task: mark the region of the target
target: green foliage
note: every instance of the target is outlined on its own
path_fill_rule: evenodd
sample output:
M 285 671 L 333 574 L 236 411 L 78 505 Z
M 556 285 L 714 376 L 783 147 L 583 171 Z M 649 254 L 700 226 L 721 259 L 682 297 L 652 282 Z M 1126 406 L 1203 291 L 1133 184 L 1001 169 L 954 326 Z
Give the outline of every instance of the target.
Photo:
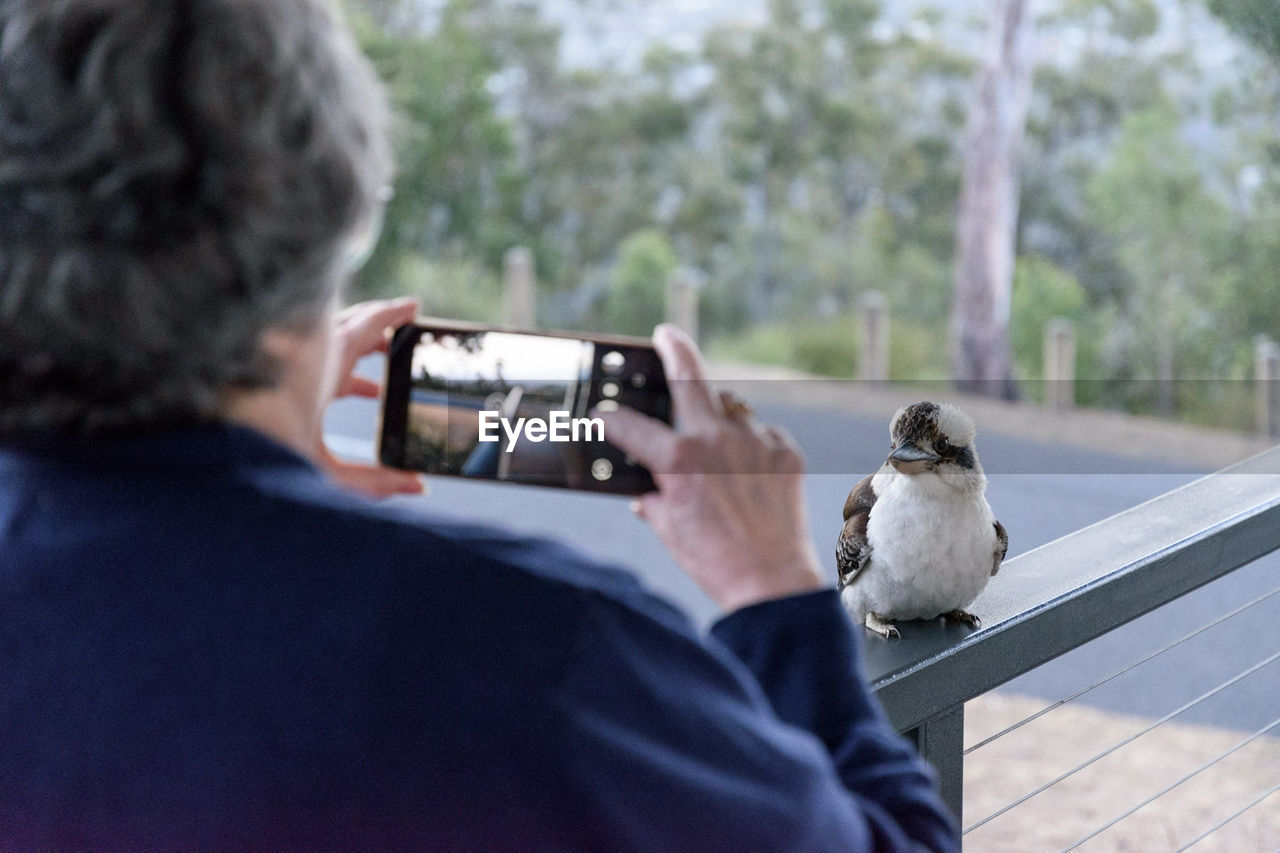
M 1069 25 L 1089 24 L 1100 25 L 1128 42 L 1136 42 L 1150 37 L 1157 31 L 1160 21 L 1160 11 L 1154 0 L 1063 0 L 1055 13 L 1049 16 L 1050 20 Z
M 667 283 L 677 265 L 677 258 L 666 236 L 660 231 L 649 229 L 634 234 L 625 239 L 619 249 L 618 261 L 614 268 L 606 305 L 606 318 L 610 332 L 648 336 L 665 317 L 665 298 Z
M 943 321 L 917 322 L 902 318 L 890 321 L 890 379 L 902 381 L 923 382 L 944 382 L 948 379 L 947 328 Z
M 529 246 L 537 259 L 541 318 L 551 325 L 646 333 L 664 314 L 666 278 L 678 264 L 702 272 L 701 327 L 714 355 L 785 364 L 822 375 L 855 375 L 858 295 L 873 288 L 888 294 L 891 312 L 891 368 L 896 379 L 945 377 L 959 153 L 975 67 L 954 8 L 939 4 L 908 19 L 878 0 L 768 0 L 763 22 L 719 25 L 697 46 L 656 45 L 640 64 L 568 69 L 561 64 L 560 33 L 533 0 L 345 0 L 360 40 L 387 82 L 399 118 L 395 136 L 400 167 L 381 245 L 356 285 L 364 293 L 417 292 L 432 313 L 495 320 L 502 255 L 513 245 Z M 1280 76 L 1261 63 L 1199 75 L 1196 45 L 1169 48 L 1178 28 L 1162 25 L 1156 0 L 1057 0 L 1043 5 L 1041 44 L 1067 46 L 1039 66 L 1022 157 L 1019 238 L 1010 334 L 1021 376 L 1041 375 L 1043 324 L 1056 315 L 1076 322 L 1080 400 L 1146 412 L 1158 405 L 1151 379 L 1172 364 L 1176 376 L 1248 377 L 1252 334 L 1280 335 Z M 1210 0 L 1210 8 L 1265 55 L 1280 60 L 1280 5 L 1271 0 Z M 1239 417 L 1243 404 L 1229 393 L 1193 383 L 1176 388 L 1174 406 L 1189 418 Z M 627 12 L 613 0 L 578 0 L 583 11 Z
M 1209 8 L 1235 30 L 1274 60 L 1280 63 L 1280 5 L 1273 0 L 1209 0 Z
M 849 314 L 814 322 L 796 322 L 756 326 L 742 333 L 714 338 L 706 348 L 710 358 L 726 361 L 784 366 L 815 375 L 849 379 L 857 375 L 860 333 L 857 318 Z M 890 378 L 899 381 L 926 381 L 942 379 L 946 376 L 945 326 L 891 320 L 890 331 Z
M 1036 74 L 1023 156 L 1020 225 L 1022 254 L 1040 254 L 1072 273 L 1098 304 L 1121 296 L 1132 284 L 1114 252 L 1114 242 L 1097 221 L 1084 195 L 1088 182 L 1120 134 L 1125 117 L 1167 102 L 1165 86 L 1166 65 L 1136 53 L 1143 43 L 1137 39 L 1125 49 L 1114 45 L 1113 4 L 1089 0 L 1065 2 L 1060 25 L 1077 34 L 1087 34 L 1087 46 L 1077 62 L 1066 68 L 1046 63 Z
M 1086 293 L 1074 276 L 1040 256 L 1023 256 L 1016 261 L 1011 304 L 1010 335 L 1018 372 L 1022 378 L 1038 379 L 1044 376 L 1044 337 L 1046 325 L 1055 318 L 1063 318 L 1079 324 L 1086 315 Z
M 488 261 L 494 268 L 503 250 L 522 235 L 522 229 L 507 216 L 511 196 L 520 190 L 511 128 L 497 117 L 487 83 L 500 66 L 492 48 L 466 27 L 466 17 L 475 5 L 471 0 L 451 0 L 446 4 L 438 30 L 431 34 L 391 31 L 374 26 L 374 15 L 394 18 L 397 4 L 383 1 L 364 6 L 353 1 L 353 24 L 362 46 L 384 81 L 397 117 L 393 135 L 398 169 L 380 243 L 356 284 L 365 293 L 411 288 L 414 282 L 398 280 L 407 256 L 435 256 L 452 250 Z
M 392 280 L 396 283 L 383 290 L 372 292 L 370 296 L 414 295 L 419 297 L 424 315 L 446 318 L 495 323 L 501 321 L 502 289 L 500 278 L 495 272 L 473 260 L 461 259 L 450 261 L 431 260 L 421 255 L 410 254 L 402 256 Z
M 1228 209 L 1208 190 L 1193 152 L 1181 138 L 1179 118 L 1169 105 L 1161 105 L 1129 116 L 1109 157 L 1086 185 L 1086 196 L 1093 215 L 1113 245 L 1113 251 L 1131 286 L 1116 300 L 1101 359 L 1110 378 L 1128 380 L 1111 399 L 1129 409 L 1167 414 L 1207 409 L 1203 398 L 1195 396 L 1209 387 L 1203 383 L 1177 383 L 1170 381 L 1224 376 L 1233 361 L 1233 343 L 1216 334 L 1223 315 L 1213 309 L 1234 278 L 1228 262 L 1232 225 Z
M 856 375 L 858 352 L 858 332 L 855 318 L 846 316 L 813 323 L 792 323 L 758 326 L 740 335 L 719 338 L 712 341 L 708 348 L 710 357 L 726 361 L 778 365 L 817 375 L 847 378 Z
M 1087 292 L 1073 275 L 1042 256 L 1034 255 L 1017 258 L 1012 297 L 1010 331 L 1016 366 L 1022 389 L 1031 399 L 1043 401 L 1045 371 L 1044 358 L 1045 336 L 1051 321 L 1060 318 L 1070 322 L 1075 335 L 1076 403 L 1087 406 L 1105 404 L 1115 389 L 1106 383 L 1112 374 L 1104 365 L 1102 349 L 1105 342 L 1114 338 L 1116 333 L 1114 310 L 1091 306 Z M 1118 399 L 1110 402 L 1120 405 L 1125 401 Z
M 856 368 L 858 355 L 857 350 L 859 335 L 853 322 L 848 318 L 833 318 L 825 322 L 793 327 L 794 339 L 792 345 L 795 366 L 804 371 L 824 376 L 847 376 Z
M 737 334 L 713 338 L 706 346 L 707 357 L 713 360 L 740 363 L 782 366 L 800 369 L 795 361 L 795 330 L 792 326 L 774 325 L 759 325 Z

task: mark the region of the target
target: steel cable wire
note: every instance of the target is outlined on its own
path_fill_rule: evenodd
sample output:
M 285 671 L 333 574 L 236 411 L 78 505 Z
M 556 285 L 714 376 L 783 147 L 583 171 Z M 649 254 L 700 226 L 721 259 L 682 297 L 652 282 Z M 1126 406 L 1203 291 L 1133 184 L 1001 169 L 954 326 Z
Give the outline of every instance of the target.
M 1280 659 L 1280 652 L 1276 652 L 1267 658 L 1176 709 L 1145 728 L 1125 738 L 1072 769 L 1004 806 L 964 829 L 962 834 L 967 834 L 1000 816 L 1093 764 L 1160 726 L 1268 665 Z
M 1264 728 L 1252 734 L 1229 749 L 1205 763 L 1168 786 L 1137 804 L 1110 821 L 1097 828 L 1062 850 L 1061 853 L 1068 853 L 1105 831 L 1204 771 L 1261 737 L 1268 732 L 1280 725 L 1280 717 Z
M 1054 703 L 965 749 L 962 754 L 965 756 L 1008 734 L 1122 675 L 1233 617 L 1280 594 L 1280 587 L 1250 602 L 1245 604 L 1136 661 L 1121 668 L 1099 680 Z
M 1280 792 L 1280 782 L 1263 792 L 1259 796 L 1200 835 L 1184 846 L 1179 848 L 1175 853 L 1182 853 L 1210 836 L 1278 792 Z

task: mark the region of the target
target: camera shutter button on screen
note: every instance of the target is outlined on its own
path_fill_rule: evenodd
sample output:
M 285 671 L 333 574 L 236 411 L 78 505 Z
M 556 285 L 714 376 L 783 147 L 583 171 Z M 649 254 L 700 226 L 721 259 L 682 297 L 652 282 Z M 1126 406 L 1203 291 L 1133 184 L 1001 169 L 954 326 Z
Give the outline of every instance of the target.
M 621 371 L 625 364 L 625 358 L 621 352 L 615 350 L 607 353 L 601 358 L 601 365 L 605 372 L 611 375 L 615 375 Z

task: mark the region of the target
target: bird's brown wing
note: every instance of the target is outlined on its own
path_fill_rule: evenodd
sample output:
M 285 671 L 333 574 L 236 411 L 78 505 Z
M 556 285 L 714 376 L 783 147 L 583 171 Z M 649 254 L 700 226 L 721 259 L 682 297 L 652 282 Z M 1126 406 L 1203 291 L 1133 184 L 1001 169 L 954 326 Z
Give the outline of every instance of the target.
M 998 572 L 1004 559 L 1007 554 L 1009 541 L 1007 531 L 999 521 L 995 521 L 994 525 L 997 538 L 997 550 L 993 561 L 993 565 L 991 575 L 995 576 Z
M 841 589 L 853 582 L 870 560 L 871 548 L 867 538 L 867 525 L 871 509 L 877 499 L 871 485 L 872 476 L 869 475 L 859 482 L 849 494 L 843 509 L 844 524 L 837 540 L 836 556 L 838 569 L 837 588 Z
M 873 475 L 868 475 L 858 482 L 848 495 L 843 508 L 843 517 L 846 521 L 857 512 L 863 515 L 869 514 L 871 506 L 875 503 L 876 497 L 871 485 Z

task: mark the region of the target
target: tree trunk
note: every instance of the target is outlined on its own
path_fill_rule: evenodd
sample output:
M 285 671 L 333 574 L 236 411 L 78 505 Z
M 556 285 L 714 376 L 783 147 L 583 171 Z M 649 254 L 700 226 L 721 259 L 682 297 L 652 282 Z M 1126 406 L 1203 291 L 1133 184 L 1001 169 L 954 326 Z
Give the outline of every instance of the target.
M 963 146 L 963 173 L 957 221 L 957 242 L 951 326 L 951 368 L 953 380 L 965 391 L 1009 398 L 1016 396 L 1008 331 L 1018 209 L 1018 154 L 1024 132 L 1031 88 L 1034 32 L 1031 0 L 992 0 L 987 49 L 983 58 Z

